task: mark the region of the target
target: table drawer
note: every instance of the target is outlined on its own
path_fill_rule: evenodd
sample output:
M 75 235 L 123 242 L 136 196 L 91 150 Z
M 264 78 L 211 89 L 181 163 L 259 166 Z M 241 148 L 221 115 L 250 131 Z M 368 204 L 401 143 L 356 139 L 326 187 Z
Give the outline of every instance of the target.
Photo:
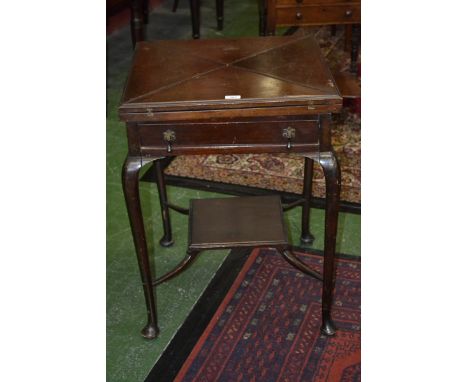
M 319 132 L 318 121 L 295 121 L 288 122 L 255 122 L 186 124 L 182 123 L 176 124 L 161 124 L 147 123 L 138 125 L 138 133 L 142 155 L 171 155 L 221 153 L 225 152 L 234 153 L 275 152 L 314 152 L 318 150 L 319 142 Z
M 276 0 L 276 6 L 293 6 L 295 7 L 303 5 L 321 5 L 331 3 L 338 3 L 359 2 L 361 1 L 353 0 Z
M 360 23 L 360 3 L 353 2 L 348 4 L 313 5 L 309 5 L 289 7 L 278 7 L 276 10 L 276 15 L 277 25 L 295 25 L 334 24 L 345 24 Z

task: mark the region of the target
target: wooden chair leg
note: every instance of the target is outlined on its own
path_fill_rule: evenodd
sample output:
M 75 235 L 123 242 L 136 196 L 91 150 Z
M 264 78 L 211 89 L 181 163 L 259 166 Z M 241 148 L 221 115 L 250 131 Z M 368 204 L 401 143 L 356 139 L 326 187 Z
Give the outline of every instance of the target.
M 351 49 L 352 30 L 352 25 L 345 25 L 345 41 L 344 50 L 346 51 L 350 51 Z
M 193 39 L 199 39 L 200 37 L 200 0 L 190 0 L 191 15 L 192 21 L 192 35 Z
M 218 30 L 222 30 L 223 29 L 224 11 L 224 0 L 216 0 L 216 6 L 217 24 L 217 28 Z
M 149 0 L 143 0 L 143 18 L 144 24 L 148 24 L 149 16 Z
M 130 22 L 132 41 L 133 47 L 135 47 L 136 43 L 140 41 L 145 41 L 145 27 L 143 11 L 143 4 L 142 0 L 131 0 L 130 6 L 131 16 L 131 22 Z
M 350 72 L 356 75 L 358 71 L 357 60 L 358 56 L 358 52 L 360 40 L 360 26 L 357 24 L 353 24 L 352 27 L 351 48 L 351 57 Z
M 265 24 L 266 20 L 266 8 L 264 2 L 264 0 L 258 0 L 259 23 L 259 36 L 265 36 L 266 34 L 265 28 L 266 28 Z

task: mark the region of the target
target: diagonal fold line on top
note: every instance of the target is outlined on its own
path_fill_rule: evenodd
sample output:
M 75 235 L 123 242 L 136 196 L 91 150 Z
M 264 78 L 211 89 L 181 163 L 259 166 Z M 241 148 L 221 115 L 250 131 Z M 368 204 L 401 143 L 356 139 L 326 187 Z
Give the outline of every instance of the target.
M 321 87 L 307 85 L 303 83 L 278 76 L 271 74 L 266 73 L 249 68 L 247 68 L 236 66 L 232 66 L 232 68 L 239 69 L 259 75 L 272 78 L 278 80 L 285 82 L 287 82 L 298 86 L 307 88 L 324 92 L 327 92 L 327 95 L 331 94 L 330 93 L 330 89 Z
M 302 40 L 310 37 L 313 35 L 305 35 L 307 36 L 298 37 L 294 36 L 295 38 L 290 41 L 287 41 L 279 45 L 267 48 L 245 56 L 232 61 L 228 63 L 216 60 L 212 58 L 202 56 L 197 54 L 191 53 L 191 55 L 198 58 L 202 58 L 213 63 L 216 63 L 225 66 L 231 66 L 237 63 L 268 52 L 272 50 L 278 49 L 288 45 Z M 255 37 L 251 39 L 256 39 Z M 292 36 L 287 36 L 290 37 Z
M 173 82 L 169 84 L 162 86 L 157 89 L 151 91 L 130 99 L 125 102 L 125 103 L 129 103 L 148 96 L 173 87 L 189 81 L 196 78 L 200 77 L 223 68 L 223 66 L 218 67 L 214 68 L 208 70 L 204 72 L 199 72 L 189 77 L 184 78 L 178 81 Z
M 293 40 L 289 41 L 286 42 L 277 46 L 268 48 L 263 50 L 236 60 L 232 61 L 229 65 L 232 65 L 251 58 L 268 52 L 272 50 L 278 49 L 283 47 L 297 42 L 311 37 L 310 35 L 306 35 L 306 36 L 295 38 Z
M 194 54 L 190 54 L 191 56 L 221 65 L 215 68 L 210 69 L 204 72 L 200 72 L 172 83 L 162 86 L 157 89 L 151 91 L 125 101 L 125 103 L 131 103 L 148 96 L 173 87 L 210 73 L 228 66 L 237 68 L 242 68 L 240 67 L 232 65 L 240 62 L 265 53 L 275 49 L 278 49 L 291 44 L 311 37 L 311 35 L 305 35 L 307 36 L 298 37 L 277 46 L 271 47 L 254 53 L 226 64 L 212 59 Z M 322 89 L 312 87 L 289 80 L 284 79 L 280 77 L 276 77 L 272 75 L 268 75 L 264 73 L 244 68 L 243 69 L 247 71 L 251 71 L 253 73 L 270 77 L 292 83 L 296 85 L 298 84 L 316 90 L 324 90 Z

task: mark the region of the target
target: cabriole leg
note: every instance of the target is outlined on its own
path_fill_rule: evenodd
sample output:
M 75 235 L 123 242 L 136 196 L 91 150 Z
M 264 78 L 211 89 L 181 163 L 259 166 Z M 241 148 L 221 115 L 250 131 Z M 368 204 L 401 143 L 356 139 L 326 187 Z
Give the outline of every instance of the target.
M 141 332 L 144 337 L 150 339 L 156 338 L 159 332 L 157 321 L 157 315 L 155 295 L 153 290 L 151 270 L 149 261 L 147 244 L 141 207 L 139 192 L 139 172 L 142 166 L 141 159 L 134 157 L 127 157 L 123 167 L 122 176 L 123 189 L 132 232 L 135 247 L 143 286 L 148 318 L 147 325 L 143 328 Z
M 324 252 L 323 286 L 322 297 L 322 325 L 321 329 L 322 333 L 330 336 L 335 334 L 336 329 L 331 318 L 332 294 L 334 281 L 335 253 L 337 231 L 338 215 L 338 208 L 341 180 L 340 170 L 338 162 L 333 152 L 327 153 L 320 153 L 320 157 L 319 162 L 323 169 L 326 183 L 325 229 Z

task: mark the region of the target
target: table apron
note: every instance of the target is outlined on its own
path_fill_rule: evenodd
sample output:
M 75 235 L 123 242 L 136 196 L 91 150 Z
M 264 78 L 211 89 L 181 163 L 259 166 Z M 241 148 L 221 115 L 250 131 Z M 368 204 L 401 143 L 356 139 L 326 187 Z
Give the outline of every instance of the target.
M 322 4 L 308 5 L 303 6 L 279 7 L 276 8 L 276 25 L 312 25 L 335 24 L 349 24 L 360 23 L 360 2 L 354 2 L 352 3 L 347 3 L 326 5 Z
M 286 152 L 314 152 L 319 150 L 320 134 L 319 124 L 317 120 L 291 120 L 289 121 L 268 121 L 246 122 L 214 123 L 195 123 L 163 124 L 151 123 L 137 124 L 135 131 L 141 156 L 146 156 L 222 153 L 245 153 L 266 152 L 271 153 Z

